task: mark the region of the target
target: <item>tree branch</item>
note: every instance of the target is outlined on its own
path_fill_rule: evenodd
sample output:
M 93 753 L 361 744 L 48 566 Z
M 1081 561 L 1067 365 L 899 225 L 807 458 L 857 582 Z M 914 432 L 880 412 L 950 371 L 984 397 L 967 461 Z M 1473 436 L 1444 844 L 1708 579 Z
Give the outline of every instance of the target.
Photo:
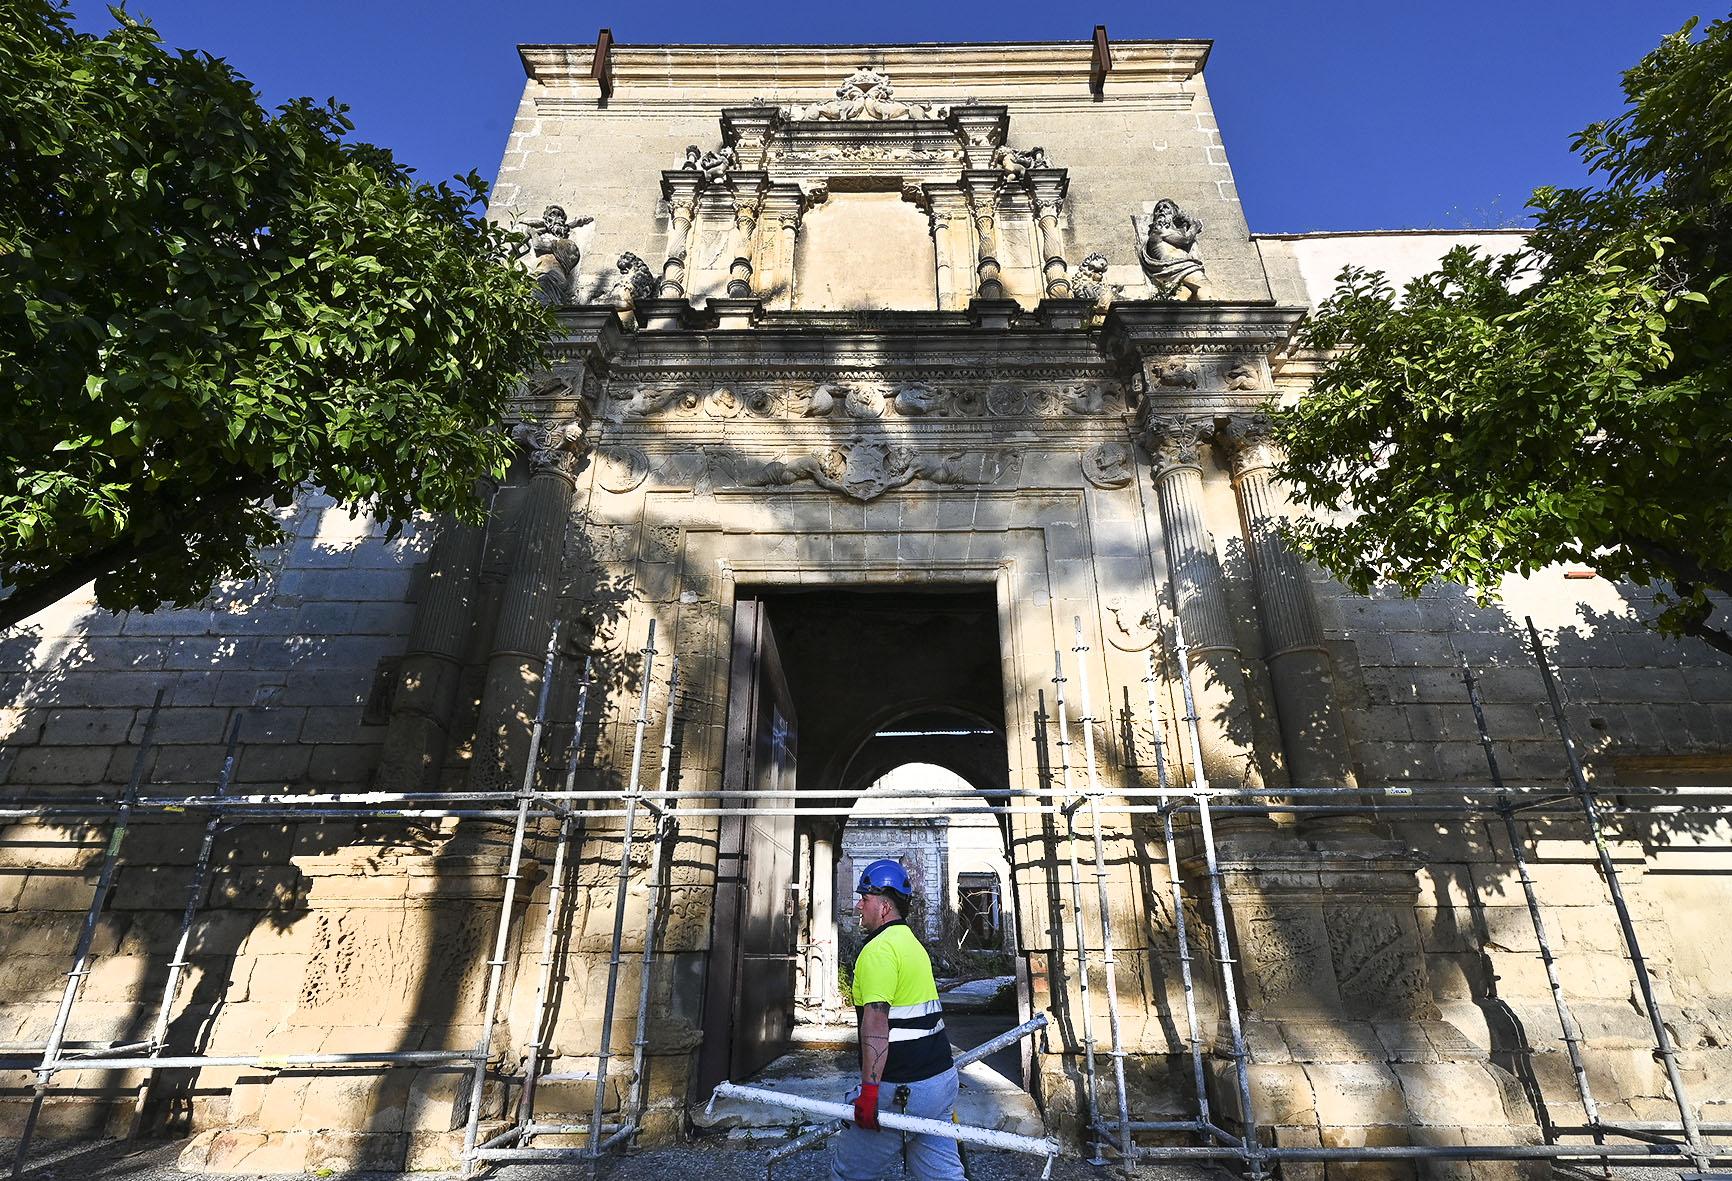
M 129 538 L 92 551 L 56 568 L 39 580 L 13 589 L 0 603 L 0 633 L 10 630 L 28 617 L 58 601 L 94 579 L 118 569 L 148 552 L 150 547 Z
M 1700 639 L 1721 652 L 1732 655 L 1732 633 L 1710 626 L 1706 622 L 1713 610 L 1713 604 L 1704 598 L 1695 602 L 1695 584 L 1675 578 L 1672 585 L 1680 601 L 1675 617 L 1679 621 L 1681 630 L 1684 634 Z

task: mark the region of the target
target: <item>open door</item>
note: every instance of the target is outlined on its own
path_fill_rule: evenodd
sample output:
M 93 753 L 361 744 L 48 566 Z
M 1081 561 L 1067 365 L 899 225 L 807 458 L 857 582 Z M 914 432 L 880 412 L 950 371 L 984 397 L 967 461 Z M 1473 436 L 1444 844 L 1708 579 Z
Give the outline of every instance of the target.
M 722 818 L 718 834 L 717 885 L 705 986 L 704 1035 L 697 1076 L 704 1095 L 720 1081 L 746 1078 L 787 1050 L 794 1011 L 796 939 L 794 908 L 794 794 L 798 742 L 796 717 L 763 601 L 743 598 L 735 606 L 723 787 L 769 793 L 747 799 L 728 799 L 742 811 Z

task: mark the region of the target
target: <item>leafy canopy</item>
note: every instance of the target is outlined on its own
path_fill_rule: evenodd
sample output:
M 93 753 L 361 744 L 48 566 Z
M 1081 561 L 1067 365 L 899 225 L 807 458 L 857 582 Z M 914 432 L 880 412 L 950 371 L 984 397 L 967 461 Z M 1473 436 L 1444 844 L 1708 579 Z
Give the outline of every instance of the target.
M 346 506 L 399 524 L 417 511 L 476 514 L 475 481 L 508 459 L 501 412 L 523 373 L 536 366 L 554 323 L 511 258 L 516 239 L 479 216 L 486 185 L 472 173 L 453 184 L 420 184 L 382 148 L 343 139 L 352 128 L 342 106 L 299 100 L 267 113 L 249 83 L 220 59 L 165 49 L 151 27 L 113 9 L 117 27 L 104 37 L 74 32 L 62 0 L 0 0 L 0 418 L 0 568 L 2 629 L 95 577 L 99 604 L 115 610 L 198 600 L 219 580 L 255 574 L 257 548 L 281 539 L 277 513 L 302 485 L 319 485 Z
M 1586 189 L 1537 189 L 1529 203 L 1535 224 L 1524 251 L 1497 259 L 1459 247 L 1397 295 L 1381 273 L 1351 267 L 1302 333 L 1303 344 L 1335 354 L 1302 402 L 1275 412 L 1277 435 L 1288 453 L 1284 471 L 1303 503 L 1330 515 L 1294 523 L 1302 548 L 1361 594 L 1385 578 L 1412 595 L 1432 580 L 1454 581 L 1488 594 L 1500 577 L 1563 561 L 1590 564 L 1606 577 L 1662 586 L 1661 630 L 1696 635 L 1731 653 L 1732 638 L 1711 624 L 1710 588 L 1732 595 L 1732 22 L 1716 21 L 1697 37 L 1693 20 L 1622 76 L 1627 110 L 1580 132 L 1573 145 L 1599 183 Z

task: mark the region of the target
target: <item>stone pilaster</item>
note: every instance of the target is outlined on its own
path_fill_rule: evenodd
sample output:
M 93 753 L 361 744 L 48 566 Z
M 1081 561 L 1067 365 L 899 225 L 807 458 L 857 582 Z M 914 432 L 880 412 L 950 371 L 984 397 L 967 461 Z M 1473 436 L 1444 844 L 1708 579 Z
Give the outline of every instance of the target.
M 929 183 L 921 186 L 934 244 L 938 309 L 949 311 L 965 310 L 972 295 L 974 283 L 974 266 L 970 238 L 970 218 L 967 194 L 960 185 Z
M 702 186 L 702 175 L 694 170 L 663 171 L 662 190 L 670 211 L 670 225 L 668 241 L 668 256 L 664 264 L 657 294 L 664 299 L 682 299 L 686 294 L 687 257 L 699 190 Z
M 1068 299 L 1071 294 L 1067 263 L 1063 255 L 1063 246 L 1058 226 L 1068 188 L 1068 173 L 1062 169 L 1041 169 L 1028 172 L 1026 179 L 1034 206 L 1043 266 L 1043 290 L 1046 297 L 1054 299 Z
M 1223 422 L 1215 437 L 1229 457 L 1254 584 L 1279 728 L 1290 778 L 1296 787 L 1340 789 L 1351 793 L 1357 788 L 1335 695 L 1334 672 L 1303 565 L 1278 531 L 1287 507 L 1272 475 L 1278 456 L 1267 421 L 1258 416 L 1236 416 Z M 1300 830 L 1308 834 L 1373 832 L 1373 825 L 1362 815 L 1303 817 Z
M 1205 420 L 1145 413 L 1140 422 L 1143 443 L 1153 459 L 1155 485 L 1177 610 L 1187 638 L 1205 773 L 1213 786 L 1262 788 L 1263 783 L 1253 747 L 1251 701 L 1235 633 L 1222 568 L 1205 520 L 1202 466 L 1207 453 L 1206 437 L 1214 424 Z M 1219 824 L 1223 832 L 1269 828 L 1266 819 L 1233 817 Z
M 996 256 L 996 226 L 998 193 L 1003 179 L 1002 172 L 971 170 L 963 174 L 963 184 L 974 223 L 977 248 L 975 268 L 976 274 L 976 294 L 984 300 L 1002 300 L 1005 296 L 999 261 Z
M 734 197 L 735 238 L 726 294 L 733 299 L 751 297 L 757 236 L 756 229 L 759 216 L 769 184 L 767 174 L 736 172 L 728 178 Z
M 758 286 L 767 306 L 778 311 L 792 308 L 795 277 L 795 257 L 805 200 L 797 185 L 776 184 L 770 186 L 764 197 L 761 218 L 767 230 L 759 251 Z
M 431 552 L 423 589 L 405 653 L 398 669 L 391 709 L 375 783 L 383 791 L 425 791 L 435 789 L 445 755 L 459 689 L 463 662 L 473 624 L 477 586 L 485 538 L 485 527 L 446 517 Z
M 557 604 L 567 528 L 578 461 L 587 448 L 584 438 L 586 422 L 574 421 L 525 432 L 531 476 L 518 515 L 516 551 L 501 597 L 501 606 L 486 667 L 469 787 L 480 790 L 515 789 L 521 776 L 547 648 Z

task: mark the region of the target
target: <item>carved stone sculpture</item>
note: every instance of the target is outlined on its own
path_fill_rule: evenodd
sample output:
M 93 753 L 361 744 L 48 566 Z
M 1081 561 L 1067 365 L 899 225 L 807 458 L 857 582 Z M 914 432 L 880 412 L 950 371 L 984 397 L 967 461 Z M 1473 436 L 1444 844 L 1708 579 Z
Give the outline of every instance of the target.
M 681 165 L 681 171 L 702 171 L 701 164 L 703 153 L 702 149 L 697 145 L 688 145 L 685 150 L 684 160 Z
M 655 277 L 645 262 L 633 253 L 627 252 L 620 256 L 616 264 L 619 274 L 611 293 L 612 302 L 618 310 L 622 324 L 629 329 L 636 327 L 635 307 L 639 301 L 654 298 L 656 289 Z
M 525 222 L 533 231 L 528 242 L 532 271 L 537 283 L 536 298 L 545 305 L 556 307 L 565 306 L 573 302 L 574 284 L 581 257 L 580 249 L 570 239 L 570 230 L 590 223 L 594 219 L 586 217 L 571 222 L 562 206 L 548 205 L 540 219 Z
M 727 175 L 737 164 L 737 157 L 732 147 L 724 145 L 717 149 L 703 154 L 698 165 L 698 170 L 702 172 L 705 183 L 717 183 L 725 180 Z
M 1183 361 L 1173 360 L 1160 365 L 1154 372 L 1155 380 L 1160 386 L 1170 388 L 1197 389 L 1199 381 L 1197 370 Z
M 1072 297 L 1093 302 L 1097 313 L 1103 312 L 1119 294 L 1119 287 L 1106 281 L 1108 261 L 1104 254 L 1092 252 L 1084 258 L 1071 278 Z
M 1026 151 L 1020 151 L 1007 144 L 1001 144 L 992 153 L 992 165 L 1010 177 L 1021 178 L 1028 170 L 1051 168 L 1045 149 L 1039 146 L 1033 147 Z
M 895 98 L 889 77 L 868 67 L 860 67 L 837 88 L 834 99 L 808 106 L 792 105 L 781 109 L 782 117 L 794 122 L 823 120 L 838 121 L 863 120 L 876 121 L 914 120 L 942 120 L 948 116 L 949 107 L 904 102 Z
M 919 452 L 881 440 L 857 438 L 845 443 L 791 458 L 757 462 L 742 460 L 736 455 L 704 449 L 705 468 L 700 485 L 759 487 L 786 486 L 808 481 L 861 501 L 868 501 L 917 480 L 942 485 L 994 485 L 1020 469 L 1020 456 L 1013 452 Z
M 1202 261 L 1194 250 L 1204 228 L 1203 222 L 1184 213 L 1172 200 L 1164 198 L 1157 202 L 1147 220 L 1132 218 L 1139 232 L 1138 253 L 1145 273 L 1160 298 L 1181 301 L 1211 299 L 1212 293 Z
M 1255 361 L 1250 359 L 1240 359 L 1230 364 L 1224 371 L 1224 382 L 1226 390 L 1235 391 L 1254 391 L 1260 387 L 1260 373 Z
M 941 396 L 928 387 L 921 385 L 911 385 L 902 388 L 895 397 L 893 404 L 899 414 L 907 416 L 922 416 L 932 412 L 938 408 L 942 401 Z

